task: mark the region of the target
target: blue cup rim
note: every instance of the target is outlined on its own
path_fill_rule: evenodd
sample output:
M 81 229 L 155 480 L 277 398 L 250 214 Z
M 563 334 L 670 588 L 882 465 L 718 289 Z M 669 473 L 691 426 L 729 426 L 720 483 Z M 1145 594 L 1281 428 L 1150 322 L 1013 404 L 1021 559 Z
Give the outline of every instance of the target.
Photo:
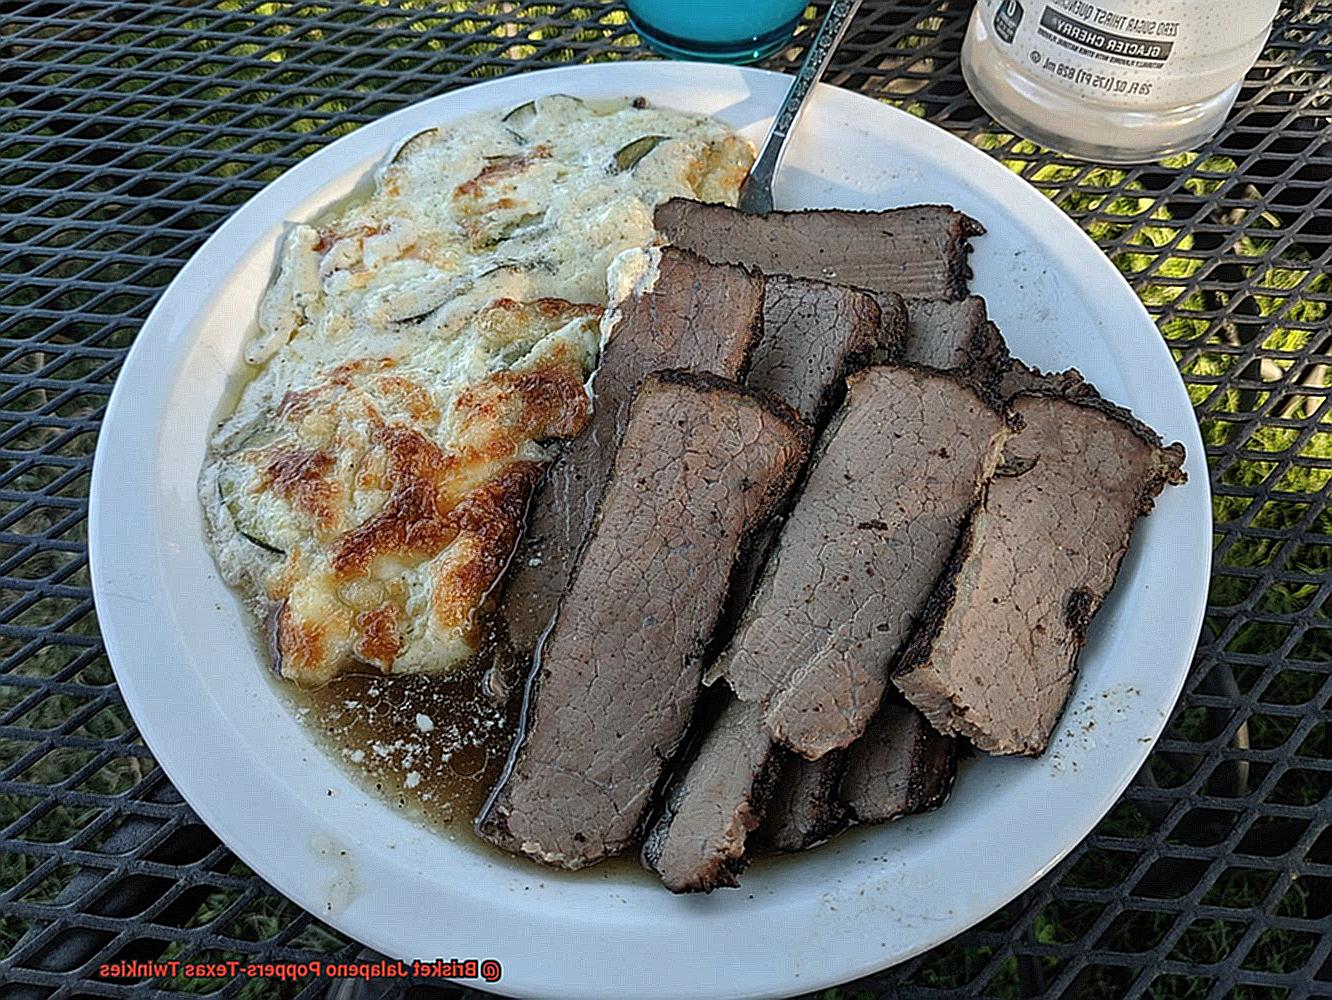
M 656 28 L 651 22 L 633 10 L 632 5 L 628 5 L 631 24 L 644 42 L 657 51 L 678 58 L 707 61 L 737 63 L 757 61 L 778 51 L 792 39 L 804 13 L 803 9 L 788 21 L 762 34 L 721 41 L 706 41 L 685 37 Z

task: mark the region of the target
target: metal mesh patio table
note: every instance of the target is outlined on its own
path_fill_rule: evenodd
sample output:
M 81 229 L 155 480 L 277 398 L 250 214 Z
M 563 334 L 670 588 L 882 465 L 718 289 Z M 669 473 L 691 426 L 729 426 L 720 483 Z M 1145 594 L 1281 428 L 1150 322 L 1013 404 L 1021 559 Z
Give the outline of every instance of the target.
M 100 964 L 126 958 L 281 960 L 355 958 L 363 949 L 284 899 L 221 846 L 175 792 L 136 733 L 104 654 L 89 588 L 86 536 L 88 478 L 99 424 L 124 354 L 164 286 L 228 213 L 295 162 L 362 124 L 415 101 L 494 76 L 560 63 L 647 58 L 620 5 L 426 0 L 0 0 L 0 754 L 0 997 L 39 998 L 210 992 L 218 996 L 325 996 L 330 982 L 99 978 Z M 1186 379 L 1207 444 L 1216 511 L 1213 579 L 1204 633 L 1185 692 L 1146 768 L 1093 833 L 1034 888 L 974 929 L 922 956 L 824 998 L 959 996 L 1332 997 L 1332 412 L 1328 389 L 1332 338 L 1332 0 L 1287 3 L 1225 129 L 1204 148 L 1148 167 L 1109 168 L 1070 161 L 1003 132 L 975 105 L 960 77 L 959 50 L 971 4 L 965 0 L 867 1 L 824 79 L 907 109 L 979 145 L 1047 194 L 1101 245 L 1147 304 Z M 471 996 L 462 986 L 340 983 L 338 996 Z M 768 66 L 788 70 L 799 61 L 808 29 Z

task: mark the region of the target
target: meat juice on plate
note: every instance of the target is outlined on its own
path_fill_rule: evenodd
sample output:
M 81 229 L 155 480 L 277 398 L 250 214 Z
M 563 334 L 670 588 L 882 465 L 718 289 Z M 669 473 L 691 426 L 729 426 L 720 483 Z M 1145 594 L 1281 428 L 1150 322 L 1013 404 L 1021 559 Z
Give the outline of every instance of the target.
M 506 860 L 512 857 L 472 834 L 472 823 L 503 770 L 520 723 L 522 687 L 530 667 L 524 659 L 517 657 L 492 627 L 485 645 L 467 664 L 451 673 L 384 675 L 374 672 L 344 673 L 325 686 L 310 689 L 279 681 L 274 685 L 324 751 L 366 792 L 405 812 L 444 835 Z M 592 871 L 603 879 L 639 878 L 654 884 L 656 877 L 642 868 L 635 854 L 609 859 L 582 873 L 541 869 L 540 878 L 585 877 Z
M 358 783 L 400 808 L 410 811 L 439 829 L 470 831 L 471 822 L 503 768 L 517 724 L 522 692 L 514 690 L 525 672 L 502 643 L 491 638 L 475 657 L 454 673 L 383 675 L 373 671 L 346 673 L 320 688 L 303 688 L 285 683 L 278 685 L 305 724 L 330 754 Z

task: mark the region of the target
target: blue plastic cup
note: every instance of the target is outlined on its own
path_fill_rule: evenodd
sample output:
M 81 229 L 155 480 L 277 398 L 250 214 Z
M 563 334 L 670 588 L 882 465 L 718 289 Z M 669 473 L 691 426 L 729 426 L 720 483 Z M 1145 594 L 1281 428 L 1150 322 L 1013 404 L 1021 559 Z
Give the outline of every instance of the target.
M 809 0 L 628 0 L 627 5 L 632 22 L 641 38 L 659 52 L 673 57 L 735 63 L 753 62 L 774 53 L 790 40 Z

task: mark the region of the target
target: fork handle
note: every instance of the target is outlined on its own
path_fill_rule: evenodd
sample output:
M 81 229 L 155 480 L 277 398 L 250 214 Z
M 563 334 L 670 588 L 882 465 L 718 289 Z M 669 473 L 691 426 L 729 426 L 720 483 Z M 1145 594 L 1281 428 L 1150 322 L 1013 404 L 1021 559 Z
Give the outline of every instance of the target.
M 860 5 L 862 0 L 834 0 L 784 99 L 756 160 L 742 184 L 737 205 L 740 210 L 752 214 L 769 214 L 773 209 L 772 186 L 787 140 L 814 85 L 819 81 Z

